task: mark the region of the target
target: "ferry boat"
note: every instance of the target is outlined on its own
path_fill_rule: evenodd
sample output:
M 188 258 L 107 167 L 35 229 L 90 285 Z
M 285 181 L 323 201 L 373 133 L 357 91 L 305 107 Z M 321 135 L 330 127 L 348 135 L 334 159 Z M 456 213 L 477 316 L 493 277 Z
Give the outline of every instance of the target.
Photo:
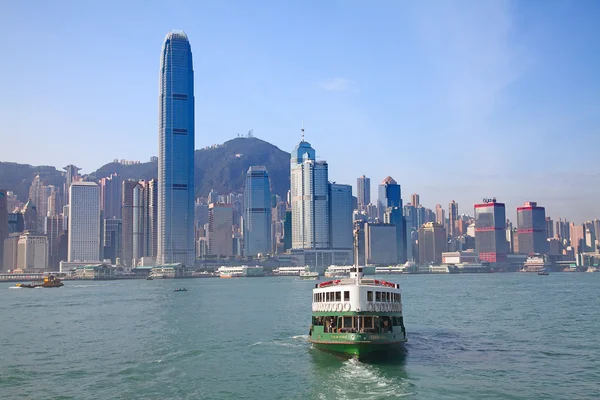
M 300 279 L 305 280 L 318 280 L 319 278 L 319 273 L 316 271 L 311 271 L 311 270 L 307 268 L 306 270 L 302 271 L 299 273 Z
M 46 288 L 51 288 L 64 286 L 64 283 L 58 278 L 52 275 L 48 275 L 50 276 L 46 276 L 42 282 L 33 282 L 30 284 L 19 284 L 14 285 L 17 287 L 28 288 L 39 288 L 37 287 Z
M 599 272 L 599 269 L 596 267 L 588 267 L 587 271 L 585 272 Z
M 262 266 L 247 266 L 221 266 L 218 271 L 220 278 L 250 277 L 260 277 L 264 276 L 264 270 Z
M 312 323 L 310 327 L 308 340 L 316 349 L 362 359 L 376 358 L 402 348 L 403 343 L 407 341 L 403 318 L 400 288 L 398 284 L 370 278 L 363 278 L 363 268 L 358 265 L 358 257 L 356 253 L 358 248 L 358 229 L 355 233 L 355 265 L 351 269 L 349 278 L 333 280 L 317 284 L 313 290 L 312 309 Z

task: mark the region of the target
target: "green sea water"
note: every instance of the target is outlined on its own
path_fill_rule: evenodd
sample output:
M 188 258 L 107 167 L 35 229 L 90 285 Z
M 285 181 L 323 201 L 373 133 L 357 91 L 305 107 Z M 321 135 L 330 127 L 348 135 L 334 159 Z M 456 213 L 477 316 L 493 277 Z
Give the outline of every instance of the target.
M 402 284 L 404 317 L 408 338 L 405 355 L 387 362 L 365 363 L 344 359 L 312 349 L 306 340 L 310 322 L 312 282 L 292 277 L 273 278 L 107 281 L 68 281 L 59 289 L 9 289 L 14 284 L 0 283 L 0 398 L 19 399 L 386 399 L 398 398 L 423 399 L 600 399 L 600 273 L 553 273 L 548 276 L 518 273 L 493 274 L 386 276 L 382 278 Z M 186 287 L 188 292 L 174 293 L 175 287 Z

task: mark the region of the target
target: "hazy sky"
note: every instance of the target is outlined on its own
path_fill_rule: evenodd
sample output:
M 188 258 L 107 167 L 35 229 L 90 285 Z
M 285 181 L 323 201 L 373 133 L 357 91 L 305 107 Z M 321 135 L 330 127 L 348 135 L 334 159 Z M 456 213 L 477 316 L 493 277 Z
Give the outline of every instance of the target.
M 61 167 L 71 162 L 90 172 L 116 157 L 144 161 L 157 153 L 158 68 L 162 42 L 169 29 L 183 29 L 189 36 L 194 57 L 196 112 L 196 148 L 221 143 L 251 129 L 260 138 L 290 152 L 300 138 L 300 125 L 304 121 L 307 139 L 317 151 L 317 156 L 329 162 L 331 180 L 356 185 L 356 176 L 371 176 L 373 190 L 389 174 L 401 184 L 405 203 L 415 191 L 427 208 L 457 200 L 461 212 L 472 213 L 474 203 L 492 195 L 507 203 L 509 218 L 514 218 L 514 209 L 525 200 L 538 201 L 554 219 L 562 216 L 578 221 L 600 216 L 600 1 L 361 1 L 189 1 L 5 1 L 0 1 L 0 122 L 0 160 Z

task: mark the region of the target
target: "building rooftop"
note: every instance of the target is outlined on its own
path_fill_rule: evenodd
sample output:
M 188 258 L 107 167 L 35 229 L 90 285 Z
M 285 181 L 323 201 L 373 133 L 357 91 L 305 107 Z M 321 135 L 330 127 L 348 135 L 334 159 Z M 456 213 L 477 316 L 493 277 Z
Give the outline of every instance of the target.
M 382 185 L 391 184 L 392 184 L 396 185 L 397 183 L 391 176 L 387 176 L 382 182 Z

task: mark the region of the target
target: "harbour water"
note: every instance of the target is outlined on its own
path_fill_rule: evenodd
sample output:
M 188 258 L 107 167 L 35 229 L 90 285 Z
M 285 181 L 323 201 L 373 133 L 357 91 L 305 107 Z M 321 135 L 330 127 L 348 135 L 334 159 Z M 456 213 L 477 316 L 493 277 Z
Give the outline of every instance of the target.
M 518 273 L 495 274 L 384 276 L 386 280 L 400 283 L 403 290 L 404 319 L 409 340 L 404 358 L 370 365 L 340 358 L 310 348 L 306 341 L 310 323 L 312 282 L 292 277 L 267 278 L 109 281 L 68 281 L 60 289 L 8 289 L 15 284 L 0 283 L 0 398 L 55 399 L 382 399 L 406 397 L 413 399 L 600 399 L 600 274 L 554 273 L 547 276 Z M 174 293 L 176 287 L 186 287 L 188 292 Z

